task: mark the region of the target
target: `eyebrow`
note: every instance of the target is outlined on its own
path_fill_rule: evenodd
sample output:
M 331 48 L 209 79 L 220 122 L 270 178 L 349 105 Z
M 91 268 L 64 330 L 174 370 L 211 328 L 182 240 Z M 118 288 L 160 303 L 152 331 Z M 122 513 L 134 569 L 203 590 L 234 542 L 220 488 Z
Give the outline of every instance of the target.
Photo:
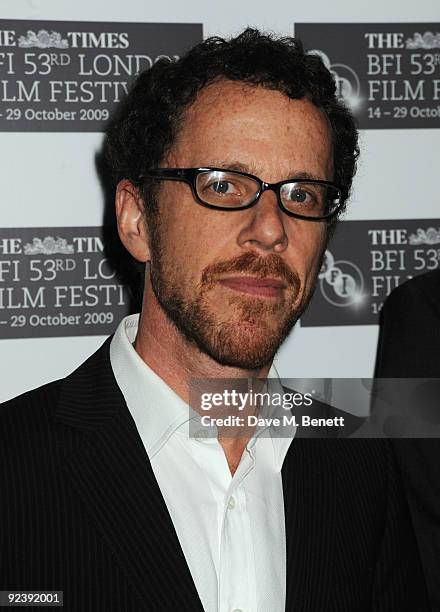
M 254 168 L 251 168 L 245 164 L 237 161 L 231 162 L 221 161 L 216 163 L 211 167 L 216 167 L 222 169 L 229 170 L 233 170 L 239 172 L 243 172 L 248 174 L 252 174 L 258 176 Z M 306 171 L 293 170 L 287 174 L 286 179 L 281 179 L 284 180 L 290 179 L 305 180 L 326 180 L 312 174 Z

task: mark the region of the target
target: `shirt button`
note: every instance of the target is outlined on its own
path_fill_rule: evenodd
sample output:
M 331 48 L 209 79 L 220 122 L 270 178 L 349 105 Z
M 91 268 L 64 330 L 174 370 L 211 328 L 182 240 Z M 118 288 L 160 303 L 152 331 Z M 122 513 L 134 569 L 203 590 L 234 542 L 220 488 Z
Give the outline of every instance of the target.
M 194 439 L 199 442 L 204 442 L 209 436 L 209 432 L 205 429 L 198 429 L 194 434 Z
M 229 509 L 233 509 L 235 507 L 236 503 L 235 498 L 232 496 L 231 496 L 228 503 L 228 507 Z M 235 609 L 231 612 L 241 612 L 241 610 L 237 609 Z

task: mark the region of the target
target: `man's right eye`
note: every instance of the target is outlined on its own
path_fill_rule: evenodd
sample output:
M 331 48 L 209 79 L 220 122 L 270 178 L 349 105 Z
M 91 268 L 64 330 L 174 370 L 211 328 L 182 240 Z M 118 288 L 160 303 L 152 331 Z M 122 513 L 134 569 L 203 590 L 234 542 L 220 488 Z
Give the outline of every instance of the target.
M 216 181 L 207 186 L 218 194 L 230 194 L 234 193 L 234 189 L 232 184 L 228 181 Z

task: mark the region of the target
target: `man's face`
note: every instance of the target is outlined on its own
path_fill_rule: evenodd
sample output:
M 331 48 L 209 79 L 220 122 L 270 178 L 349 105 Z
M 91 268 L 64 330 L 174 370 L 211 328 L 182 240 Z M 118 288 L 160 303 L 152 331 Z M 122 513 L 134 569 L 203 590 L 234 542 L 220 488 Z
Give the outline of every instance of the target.
M 221 364 L 249 369 L 259 368 L 268 364 L 304 309 L 312 293 L 326 241 L 326 225 L 321 222 L 310 222 L 289 217 L 278 208 L 275 192 L 265 191 L 255 207 L 240 211 L 221 211 L 209 209 L 197 204 L 188 183 L 165 181 L 160 186 L 157 220 L 150 228 L 151 254 L 151 283 L 159 304 L 184 336 Z M 187 111 L 178 137 L 163 166 L 184 168 L 211 167 L 240 170 L 256 175 L 266 182 L 276 182 L 306 174 L 316 179 L 331 180 L 333 173 L 331 133 L 327 121 L 318 109 L 308 100 L 291 100 L 280 92 L 224 81 L 205 88 Z

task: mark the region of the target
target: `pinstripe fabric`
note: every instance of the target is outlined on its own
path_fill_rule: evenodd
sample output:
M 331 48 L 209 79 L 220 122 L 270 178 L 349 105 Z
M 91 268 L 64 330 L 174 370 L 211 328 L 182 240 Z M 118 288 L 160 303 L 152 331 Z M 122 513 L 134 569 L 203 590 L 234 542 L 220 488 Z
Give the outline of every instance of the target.
M 108 340 L 101 349 L 68 378 L 45 386 L 0 406 L 0 589 L 63 589 L 66 610 L 86 612 L 163 611 L 199 611 L 202 607 L 171 520 L 140 439 L 111 371 Z M 418 555 L 393 462 L 385 440 L 298 439 L 291 445 L 282 469 L 286 523 L 287 553 L 287 611 L 305 612 L 378 610 L 422 612 L 427 609 Z
M 65 609 L 78 611 L 169 610 L 198 611 L 202 608 L 167 510 L 136 429 L 116 386 L 109 363 L 107 342 L 99 354 L 94 356 L 64 382 L 56 382 L 3 405 L 0 418 L 1 426 L 0 461 L 1 466 L 1 547 L 0 588 L 64 590 Z
M 371 610 L 393 612 L 429 610 L 426 600 L 426 591 L 420 567 L 419 557 L 395 465 L 386 440 L 376 439 L 298 439 L 290 454 L 282 469 L 286 519 L 287 559 L 287 601 L 286 610 L 356 612 Z

